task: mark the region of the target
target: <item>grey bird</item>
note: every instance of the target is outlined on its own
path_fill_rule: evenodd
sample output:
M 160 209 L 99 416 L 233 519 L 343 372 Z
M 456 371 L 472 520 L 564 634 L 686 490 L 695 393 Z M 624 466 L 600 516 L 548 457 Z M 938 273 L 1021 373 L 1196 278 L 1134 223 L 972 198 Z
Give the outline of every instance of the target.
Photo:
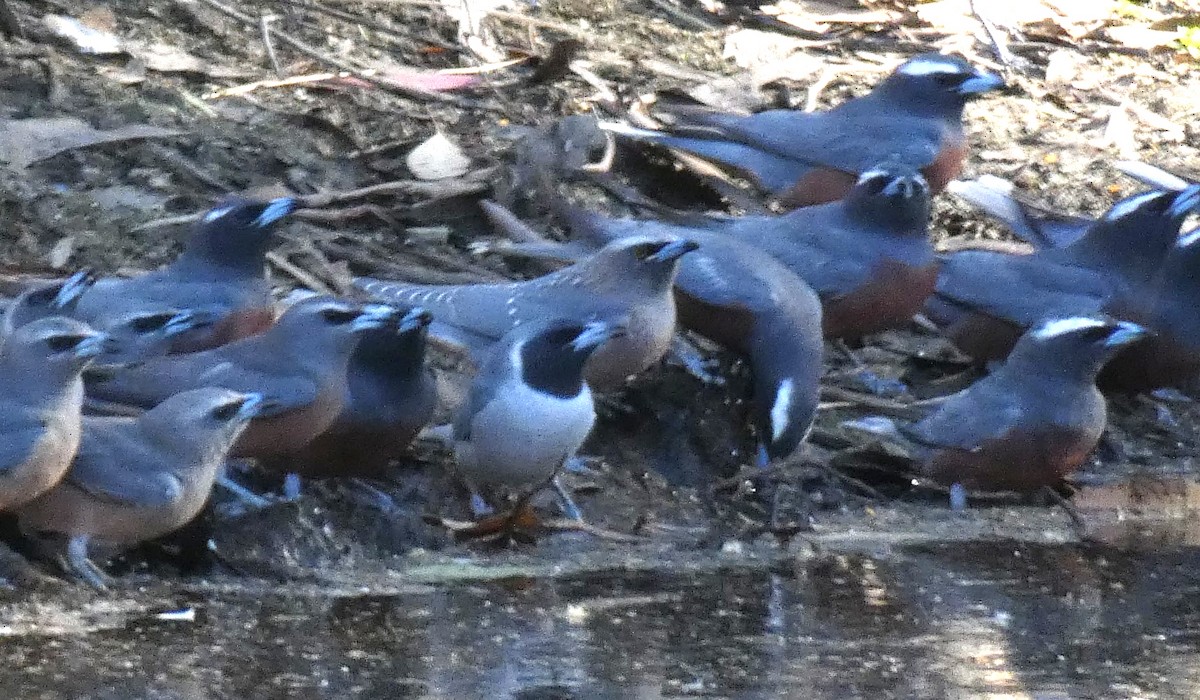
M 97 361 L 97 365 L 130 363 L 170 354 L 174 340 L 180 336 L 210 327 L 219 320 L 219 315 L 209 311 L 168 309 L 160 311 L 134 312 L 122 318 L 111 319 L 107 332 L 111 339 L 105 353 Z
M 436 378 L 426 361 L 427 328 L 433 317 L 420 307 L 408 310 L 397 322 L 364 332 L 349 361 L 344 407 L 330 427 L 296 454 L 288 455 L 273 469 L 306 476 L 381 476 L 394 458 L 403 454 L 417 434 L 432 418 L 438 399 Z
M 1143 193 L 1118 202 L 1080 237 L 1064 247 L 1041 250 L 1029 255 L 1012 255 L 990 251 L 964 250 L 944 257 L 935 295 L 926 306 L 926 314 L 963 351 L 982 362 L 1004 357 L 1023 331 L 1045 317 L 1065 317 L 1104 313 L 1120 315 L 1122 307 L 1141 307 L 1155 293 L 1154 282 L 1175 245 L 1186 217 L 1200 206 L 1200 184 L 1181 191 Z
M 666 353 L 675 329 L 675 304 L 671 289 L 680 257 L 697 248 L 696 242 L 675 236 L 652 236 L 618 241 L 571 266 L 532 280 L 502 284 L 452 285 L 413 285 L 401 282 L 361 278 L 354 280 L 357 287 L 379 301 L 407 306 L 419 305 L 434 314 L 431 334 L 468 348 L 477 361 L 486 355 L 487 349 L 512 329 L 536 320 L 566 317 L 583 323 L 595 321 L 624 325 L 629 331 L 605 344 L 589 360 L 584 374 L 592 388 L 608 389 L 620 386 L 627 378 L 649 368 Z
M 62 281 L 34 284 L 17 296 L 8 306 L 0 323 L 0 344 L 19 327 L 34 320 L 50 316 L 71 316 L 82 295 L 97 281 L 94 272 L 84 268 Z
M 89 559 L 89 543 L 94 539 L 110 545 L 127 546 L 162 536 L 192 521 L 205 504 L 232 445 L 265 403 L 262 395 L 240 393 L 218 388 L 203 388 L 179 393 L 138 417 L 85 417 L 81 446 L 65 477 L 55 487 L 16 510 L 21 529 L 28 533 L 61 535 L 67 539 L 65 568 L 98 589 L 106 588 L 110 578 Z
M 931 414 L 913 425 L 894 428 L 896 436 L 904 440 L 918 463 L 918 475 L 946 488 L 957 484 L 968 491 L 1032 493 L 1058 484 L 1082 464 L 1099 440 L 1106 423 L 1106 401 L 1096 385 L 1097 375 L 1108 361 L 1125 348 L 1147 336 L 1147 331 L 1138 325 L 1093 315 L 1045 320 L 1021 337 L 1005 364 L 984 379 L 941 402 Z
M 765 251 L 730 236 L 692 228 L 678 232 L 699 243 L 699 249 L 683 258 L 674 284 L 679 324 L 747 357 L 754 376 L 753 410 L 763 461 L 786 458 L 800 446 L 809 432 L 818 402 L 819 381 L 823 371 L 822 312 L 817 294 L 800 278 Z M 565 199 L 557 197 L 550 202 L 556 214 L 570 230 L 572 237 L 599 246 L 630 237 L 661 235 L 670 226 L 651 220 L 613 219 L 570 205 Z M 519 231 L 523 225 L 505 209 L 486 201 L 483 207 L 496 226 L 514 238 L 530 238 Z M 538 244 L 526 245 L 500 246 L 498 252 L 521 254 L 525 249 L 538 257 L 552 256 L 570 260 L 578 251 L 572 245 L 549 248 Z
M 961 58 L 940 54 L 920 54 L 907 60 L 868 94 L 843 103 L 827 111 L 809 112 L 787 109 L 770 110 L 748 115 L 715 112 L 706 108 L 662 107 L 675 121 L 669 131 L 654 131 L 610 123 L 603 126 L 616 133 L 689 152 L 738 169 L 790 206 L 807 206 L 842 198 L 858 174 L 872 168 L 880 155 L 892 154 L 905 165 L 922 171 L 937 193 L 960 172 L 968 149 L 963 124 L 964 107 L 971 98 L 1004 86 L 1001 78 L 975 69 Z
M 0 351 L 0 511 L 8 510 L 35 498 L 58 482 L 65 473 L 79 445 L 83 386 L 80 373 L 104 348 L 106 336 L 77 321 L 61 317 L 49 317 L 27 323 L 16 329 Z
M 549 485 L 569 458 L 575 454 L 590 432 L 596 417 L 592 393 L 584 377 L 584 364 L 597 349 L 626 331 L 623 326 L 601 321 L 583 322 L 565 319 L 549 319 L 523 324 L 511 332 L 495 347 L 475 379 L 466 402 L 460 407 L 452 427 L 458 472 L 475 493 L 503 487 L 519 497 L 512 517 L 518 517 L 530 497 L 541 487 Z
M 278 323 L 265 333 L 206 351 L 161 357 L 89 373 L 87 387 L 89 398 L 124 406 L 147 409 L 182 391 L 210 386 L 264 395 L 268 403 L 237 442 L 231 453 L 233 457 L 262 457 L 295 452 L 330 426 L 345 404 L 347 363 L 362 333 L 395 322 L 396 309 L 375 305 L 365 307 L 328 297 L 316 297 L 299 302 L 282 315 Z
M 177 337 L 172 346 L 176 352 L 190 352 L 214 347 L 262 332 L 274 322 L 269 283 L 264 274 L 265 256 L 274 239 L 274 230 L 297 206 L 295 198 L 280 198 L 264 201 L 230 198 L 210 211 L 197 223 L 180 256 L 164 268 L 129 279 L 106 278 L 99 281 L 81 298 L 75 314 L 103 331 L 132 314 L 173 309 L 203 310 L 218 315 L 219 320 L 207 328 Z

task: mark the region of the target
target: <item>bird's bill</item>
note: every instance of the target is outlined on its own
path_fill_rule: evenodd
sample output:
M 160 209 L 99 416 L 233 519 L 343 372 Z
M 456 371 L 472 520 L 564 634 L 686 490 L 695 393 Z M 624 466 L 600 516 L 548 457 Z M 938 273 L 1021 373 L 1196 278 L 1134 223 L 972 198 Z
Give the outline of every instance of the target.
M 700 247 L 698 243 L 689 239 L 681 239 L 667 244 L 656 253 L 647 259 L 659 262 L 669 262 L 677 259 L 689 252 L 696 250 Z

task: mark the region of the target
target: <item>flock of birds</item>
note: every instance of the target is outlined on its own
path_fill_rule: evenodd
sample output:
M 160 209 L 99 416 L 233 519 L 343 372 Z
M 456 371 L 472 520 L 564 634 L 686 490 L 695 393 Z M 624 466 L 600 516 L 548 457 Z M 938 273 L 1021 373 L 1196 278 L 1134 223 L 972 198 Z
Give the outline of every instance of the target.
M 862 423 L 911 449 L 914 476 L 961 492 L 1036 491 L 1059 484 L 1095 447 L 1107 419 L 1100 387 L 1136 392 L 1188 382 L 1200 369 L 1200 275 L 1191 274 L 1200 243 L 1179 229 L 1200 203 L 1200 187 L 1182 181 L 1122 200 L 1098 220 L 1046 215 L 999 189 L 961 187 L 964 193 L 1036 246 L 1030 255 L 972 249 L 938 256 L 930 239 L 930 200 L 959 174 L 966 152 L 962 118 L 967 100 L 1004 84 L 956 57 L 927 53 L 907 60 L 871 92 L 822 113 L 774 110 L 744 117 L 680 105 L 663 131 L 604 124 L 621 136 L 700 156 L 734 168 L 793 210 L 785 214 L 614 219 L 577 207 L 554 193 L 544 193 L 571 237 L 555 244 L 494 202 L 482 206 L 498 229 L 519 242 L 496 247 L 503 254 L 543 257 L 571 263 L 539 278 L 502 284 L 427 285 L 359 278 L 360 300 L 311 295 L 276 314 L 263 263 L 275 230 L 298 206 L 295 199 L 229 200 L 201 218 L 177 260 L 160 270 L 132 278 L 97 278 L 88 271 L 26 289 L 5 311 L 0 339 L 0 510 L 14 514 L 24 531 L 61 543 L 60 561 L 69 572 L 100 588 L 109 578 L 88 556 L 92 540 L 119 547 L 162 536 L 197 516 L 217 482 L 236 487 L 222 472 L 226 459 L 253 458 L 262 470 L 307 476 L 378 475 L 427 427 L 438 408 L 437 382 L 425 359 L 429 334 L 465 349 L 480 370 L 443 436 L 453 444 L 458 472 L 474 494 L 475 535 L 518 527 L 532 493 L 555 486 L 568 515 L 580 515 L 557 477 L 579 450 L 597 418 L 591 390 L 611 390 L 661 360 L 683 327 L 745 356 L 753 375 L 753 420 L 763 465 L 802 450 L 816 411 L 826 340 L 857 340 L 923 314 L 980 363 L 1008 358 L 984 379 L 946 399 L 913 425 Z M 489 516 L 488 494 L 517 496 L 507 514 Z

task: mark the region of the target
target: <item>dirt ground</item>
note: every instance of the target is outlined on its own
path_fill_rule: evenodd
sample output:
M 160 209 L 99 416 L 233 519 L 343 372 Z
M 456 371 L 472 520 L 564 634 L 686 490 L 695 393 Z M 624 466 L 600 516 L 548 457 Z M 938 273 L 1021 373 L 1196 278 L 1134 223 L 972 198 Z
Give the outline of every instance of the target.
M 1011 43 L 1021 69 L 1005 69 L 985 43 L 962 33 L 938 31 L 906 12 L 899 23 L 847 23 L 813 36 L 740 35 L 739 63 L 725 54 L 736 26 L 698 26 L 699 6 L 664 2 L 550 0 L 506 10 L 490 19 L 491 47 L 534 58 L 516 67 L 484 73 L 466 90 L 426 94 L 361 80 L 263 87 L 233 97 L 212 97 L 219 90 L 277 77 L 257 18 L 273 12 L 273 27 L 307 45 L 303 51 L 276 35 L 270 48 L 284 76 L 313 74 L 342 66 L 433 70 L 478 65 L 456 37 L 457 27 L 436 2 L 239 3 L 232 15 L 210 0 L 90 2 L 83 20 L 125 41 L 124 54 L 87 55 L 55 38 L 43 17 L 75 11 L 70 2 L 7 0 L 26 37 L 0 41 L 0 129 L 29 118 L 73 117 L 99 130 L 146 125 L 183 133 L 64 150 L 21 167 L 0 167 L 0 254 L 10 290 L 28 275 L 53 276 L 85 265 L 119 273 L 151 268 L 171 258 L 183 227 L 168 222 L 201 211 L 229 192 L 332 194 L 288 227 L 270 265 L 281 294 L 299 285 L 344 292 L 351 274 L 446 282 L 520 277 L 527 269 L 469 251 L 471 243 L 491 236 L 475 202 L 484 195 L 521 200 L 510 178 L 511 147 L 520 127 L 546 128 L 566 114 L 613 114 L 613 108 L 652 91 L 715 87 L 722 100 L 745 104 L 812 99 L 820 107 L 863 92 L 904 57 L 923 50 L 958 50 L 1007 75 L 1011 88 L 967 108 L 972 154 L 964 176 L 999 174 L 1058 210 L 1096 215 L 1138 187 L 1110 166 L 1115 158 L 1139 158 L 1184 174 L 1198 168 L 1200 70 L 1184 53 L 1134 50 L 1098 37 L 1027 38 Z M 481 565 L 530 567 L 668 560 L 670 552 L 780 553 L 801 545 L 776 535 L 800 532 L 837 547 L 865 533 L 904 533 L 1071 537 L 1066 518 L 1052 509 L 1004 504 L 950 520 L 938 494 L 911 493 L 903 480 L 868 469 L 833 470 L 861 440 L 837 427 L 844 419 L 880 412 L 879 402 L 865 397 L 858 368 L 830 351 L 826 406 L 819 416 L 810 460 L 780 469 L 764 482 L 737 478 L 754 445 L 746 424 L 746 373 L 734 357 L 713 351 L 730 382 L 706 386 L 668 362 L 605 403 L 603 420 L 583 453 L 596 456 L 591 474 L 568 477 L 590 523 L 638 539 L 622 543 L 580 533 L 550 535 L 531 549 L 505 554 L 454 544 L 421 516 L 464 517 L 466 500 L 443 449 L 422 442 L 386 483 L 306 482 L 301 499 L 248 513 L 220 500 L 205 522 L 220 558 L 206 585 L 241 585 L 247 580 L 336 586 L 381 585 L 393 571 L 435 570 L 452 578 L 465 555 Z M 1086 490 L 1081 505 L 1160 509 L 1188 505 L 1200 408 L 1187 398 L 1115 400 L 1105 441 L 1076 481 Z M 915 327 L 874 337 L 857 353 L 877 375 L 905 380 L 909 389 L 883 400 L 900 404 L 946 391 L 964 367 L 948 343 Z M 446 134 L 471 159 L 468 173 L 438 182 L 415 179 L 404 156 L 436 132 Z M 937 200 L 933 229 L 938 240 L 1006 236 L 1000 228 L 946 194 Z M 160 585 L 158 556 L 139 554 L 125 558 L 137 585 Z M 670 183 L 691 181 L 621 150 L 615 173 L 624 178 L 652 165 Z M 754 91 L 764 69 L 787 58 L 795 74 Z M 690 207 L 720 205 L 713 194 L 688 189 Z M 588 81 L 567 69 L 561 51 L 586 62 Z M 1152 8 L 1168 15 L 1196 9 L 1158 1 Z M 279 484 L 247 477 L 255 487 L 272 491 Z

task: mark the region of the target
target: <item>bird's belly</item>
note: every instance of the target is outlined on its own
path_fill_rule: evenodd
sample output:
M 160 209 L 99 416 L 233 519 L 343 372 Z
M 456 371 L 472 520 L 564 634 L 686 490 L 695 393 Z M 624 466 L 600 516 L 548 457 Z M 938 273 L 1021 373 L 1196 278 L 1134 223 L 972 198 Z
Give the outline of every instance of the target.
M 547 398 L 529 391 L 515 391 L 503 401 L 495 401 L 473 419 L 469 444 L 456 446 L 456 454 L 463 477 L 475 487 L 504 486 L 515 488 L 530 488 L 546 483 L 586 439 L 594 421 L 594 409 L 589 391 L 569 400 Z
M 585 365 L 584 375 L 588 385 L 594 389 L 607 390 L 621 386 L 630 376 L 638 374 L 658 362 L 666 353 L 675 330 L 676 320 L 674 299 L 668 295 L 667 310 L 656 305 L 653 309 L 635 309 L 630 313 L 626 334 L 609 340 L 592 354 Z
M 1043 487 L 1055 486 L 1080 466 L 1099 440 L 1100 430 L 1080 427 L 1054 426 L 1050 429 L 1007 435 L 984 443 L 974 450 L 942 450 L 930 456 L 924 467 L 925 475 L 943 486 L 959 483 L 970 491 L 990 493 L 1001 492 L 1032 493 Z
M 936 287 L 938 264 L 934 262 L 924 266 L 915 267 L 892 260 L 885 260 L 872 271 L 869 282 L 843 296 L 823 302 L 823 324 L 825 338 L 855 338 L 902 325 L 921 309 Z

